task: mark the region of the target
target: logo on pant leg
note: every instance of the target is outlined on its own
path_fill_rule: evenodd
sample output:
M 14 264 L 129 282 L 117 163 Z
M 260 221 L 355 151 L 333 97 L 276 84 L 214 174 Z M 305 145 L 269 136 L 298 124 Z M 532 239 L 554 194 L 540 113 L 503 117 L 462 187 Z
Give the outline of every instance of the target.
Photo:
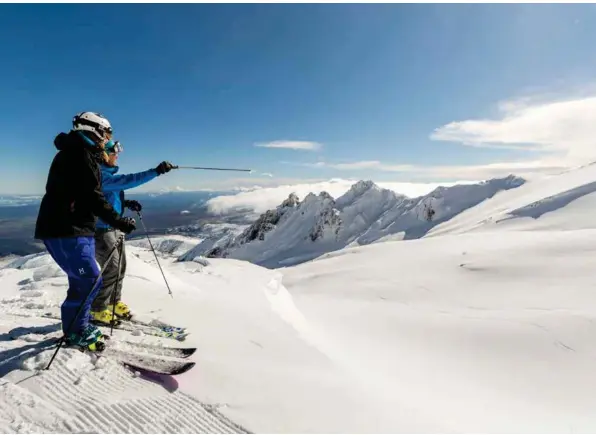
M 85 269 L 83 268 L 79 268 L 79 270 L 78 270 L 80 275 L 84 275 L 85 273 Z

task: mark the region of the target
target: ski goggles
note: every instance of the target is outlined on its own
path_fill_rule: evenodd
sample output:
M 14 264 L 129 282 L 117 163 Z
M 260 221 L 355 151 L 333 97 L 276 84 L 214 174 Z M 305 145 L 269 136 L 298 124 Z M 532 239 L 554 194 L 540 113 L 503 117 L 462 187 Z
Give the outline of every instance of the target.
M 115 141 L 109 140 L 107 144 L 106 144 L 104 148 L 106 153 L 111 154 L 118 154 L 122 152 L 123 151 L 123 147 L 120 143 L 119 141 Z

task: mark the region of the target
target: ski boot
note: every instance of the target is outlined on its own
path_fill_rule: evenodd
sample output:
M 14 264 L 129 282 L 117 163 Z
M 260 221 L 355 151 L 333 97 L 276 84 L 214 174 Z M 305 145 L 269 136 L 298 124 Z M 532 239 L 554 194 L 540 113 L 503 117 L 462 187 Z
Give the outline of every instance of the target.
M 90 311 L 90 315 L 91 321 L 95 324 L 104 325 L 106 326 L 117 325 L 120 323 L 117 318 L 113 316 L 111 307 L 110 309 L 106 309 L 99 311 Z
M 129 308 L 124 302 L 120 301 L 116 304 L 115 308 L 115 312 L 117 319 L 127 320 L 131 320 L 132 318 L 132 314 Z
M 99 328 L 90 324 L 82 330 L 82 331 L 68 334 L 65 340 L 65 344 L 68 346 L 75 347 L 82 351 L 101 352 L 105 349 L 105 344 L 103 341 L 103 335 Z

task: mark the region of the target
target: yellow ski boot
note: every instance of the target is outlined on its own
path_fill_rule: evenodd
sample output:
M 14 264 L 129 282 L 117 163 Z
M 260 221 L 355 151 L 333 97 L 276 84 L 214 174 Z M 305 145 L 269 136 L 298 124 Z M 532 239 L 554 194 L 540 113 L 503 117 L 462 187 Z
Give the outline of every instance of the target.
M 118 319 L 129 320 L 132 318 L 132 314 L 129 308 L 124 302 L 120 301 L 116 303 L 115 310 L 116 318 Z
M 111 323 L 117 324 L 118 322 L 117 317 L 114 317 L 111 309 L 107 309 L 100 311 L 91 311 L 90 313 L 91 319 L 93 323 L 98 324 L 110 326 L 113 324 Z

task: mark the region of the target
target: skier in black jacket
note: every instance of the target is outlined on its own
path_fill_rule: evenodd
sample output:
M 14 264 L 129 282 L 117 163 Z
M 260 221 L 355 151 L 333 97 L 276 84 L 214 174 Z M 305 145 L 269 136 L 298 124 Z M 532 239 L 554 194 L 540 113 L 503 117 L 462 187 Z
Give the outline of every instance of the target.
M 105 159 L 104 146 L 112 138 L 112 129 L 108 120 L 100 114 L 89 112 L 81 112 L 73 118 L 73 129 L 68 133 L 61 133 L 55 138 L 54 143 L 58 151 L 51 164 L 46 185 L 46 192 L 41 202 L 35 230 L 35 238 L 42 240 L 51 256 L 68 276 L 69 286 L 66 299 L 61 308 L 63 332 L 66 336 L 66 343 L 83 347 L 93 351 L 102 348 L 96 344 L 102 339 L 101 331 L 95 326 L 89 323 L 90 307 L 96 293 L 101 286 L 100 269 L 95 257 L 95 228 L 98 217 L 127 234 L 135 229 L 134 219 L 121 217 L 106 200 L 102 192 L 100 164 Z M 76 317 L 77 311 L 86 300 L 85 305 Z

